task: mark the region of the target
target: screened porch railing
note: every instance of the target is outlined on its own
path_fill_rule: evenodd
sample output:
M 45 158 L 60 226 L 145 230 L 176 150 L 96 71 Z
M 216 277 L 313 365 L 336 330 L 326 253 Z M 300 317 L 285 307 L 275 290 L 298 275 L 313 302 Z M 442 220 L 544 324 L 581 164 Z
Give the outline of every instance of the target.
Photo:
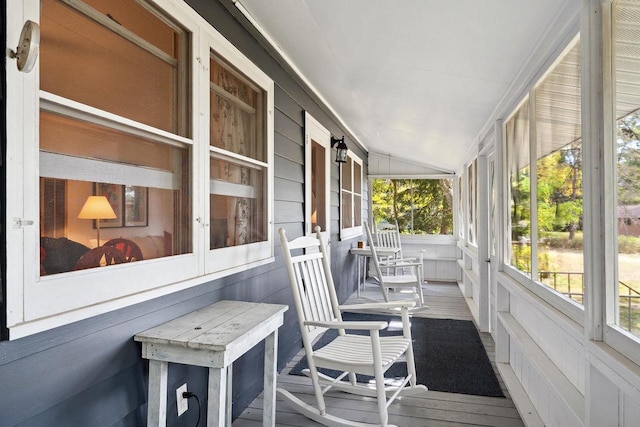
M 538 281 L 546 285 L 580 303 L 583 303 L 584 293 L 584 274 L 580 272 L 538 271 Z M 619 281 L 619 307 L 620 311 L 619 320 L 619 326 L 631 332 L 640 333 L 640 292 L 624 282 Z

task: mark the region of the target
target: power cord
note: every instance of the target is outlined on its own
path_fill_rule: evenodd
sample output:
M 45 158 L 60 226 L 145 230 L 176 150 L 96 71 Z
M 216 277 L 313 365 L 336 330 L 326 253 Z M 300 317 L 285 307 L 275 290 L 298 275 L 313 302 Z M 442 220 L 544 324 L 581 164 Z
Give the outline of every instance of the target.
M 195 393 L 186 391 L 188 392 L 183 392 L 182 397 L 187 399 L 190 398 L 195 398 L 197 402 L 198 406 L 198 416 L 196 424 L 196 427 L 198 427 L 200 422 L 201 413 L 201 409 L 200 402 L 198 397 Z

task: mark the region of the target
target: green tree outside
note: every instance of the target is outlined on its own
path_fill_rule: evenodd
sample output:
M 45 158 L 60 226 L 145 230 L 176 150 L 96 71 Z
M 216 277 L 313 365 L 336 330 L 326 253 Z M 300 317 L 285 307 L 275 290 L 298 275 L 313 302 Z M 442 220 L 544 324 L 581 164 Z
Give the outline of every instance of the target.
M 385 222 L 393 223 L 397 222 L 401 233 L 410 234 L 453 234 L 453 195 L 451 179 L 373 179 L 372 184 L 372 192 L 373 218 L 376 223 Z

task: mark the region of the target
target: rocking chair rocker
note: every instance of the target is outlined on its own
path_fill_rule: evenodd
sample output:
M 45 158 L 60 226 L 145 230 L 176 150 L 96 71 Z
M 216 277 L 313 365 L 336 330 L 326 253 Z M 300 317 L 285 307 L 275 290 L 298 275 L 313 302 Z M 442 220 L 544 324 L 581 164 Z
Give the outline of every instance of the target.
M 326 426 L 344 426 L 359 427 L 372 425 L 343 419 L 327 413 L 323 394 L 333 388 L 342 391 L 377 398 L 380 426 L 388 426 L 388 407 L 397 396 L 423 393 L 427 390 L 426 386 L 417 384 L 408 311 L 415 303 L 411 301 L 405 301 L 339 306 L 320 228 L 316 227 L 316 236 L 304 236 L 288 242 L 283 228 L 279 230 L 283 250 L 309 369 L 304 371 L 311 378 L 318 407 L 306 403 L 286 390 L 278 388 L 277 393 L 300 413 Z M 350 310 L 400 310 L 403 327 L 403 336 L 380 337 L 379 331 L 387 327 L 387 321 L 342 321 L 341 311 Z M 404 356 L 407 366 L 407 376 L 392 385 L 385 384 L 384 373 Z M 318 349 L 313 349 L 312 344 L 315 338 L 329 329 L 338 329 L 338 338 Z M 370 384 L 357 383 L 356 374 L 372 375 L 376 380 Z M 319 367 L 343 372 L 335 378 L 318 372 Z M 348 334 L 344 330 L 369 330 L 369 336 Z M 293 255 L 294 250 L 301 253 Z

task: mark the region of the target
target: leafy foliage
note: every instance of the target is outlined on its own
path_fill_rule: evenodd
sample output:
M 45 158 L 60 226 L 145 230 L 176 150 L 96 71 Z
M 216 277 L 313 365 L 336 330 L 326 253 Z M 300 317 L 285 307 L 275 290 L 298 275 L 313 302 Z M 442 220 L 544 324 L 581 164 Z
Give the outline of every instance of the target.
M 397 223 L 401 232 L 416 234 L 452 234 L 453 226 L 453 202 L 452 181 L 448 179 L 375 179 L 372 183 L 373 218 L 376 223 L 383 222 Z

